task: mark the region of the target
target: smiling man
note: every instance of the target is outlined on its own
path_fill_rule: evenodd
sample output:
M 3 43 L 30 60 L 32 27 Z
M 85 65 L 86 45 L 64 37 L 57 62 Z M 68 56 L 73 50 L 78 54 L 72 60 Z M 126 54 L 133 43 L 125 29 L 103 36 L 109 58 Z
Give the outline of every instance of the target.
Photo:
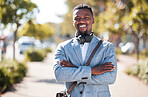
M 54 68 L 54 73 L 57 81 L 65 82 L 65 83 L 67 90 L 71 87 L 71 86 L 75 81 L 77 83 L 73 90 L 70 93 L 69 91 L 70 97 L 109 97 L 111 96 L 109 90 L 109 84 L 113 84 L 115 82 L 117 69 L 117 63 L 116 56 L 113 44 L 109 42 L 105 41 L 103 41 L 99 48 L 94 55 L 89 65 L 86 64 L 89 57 L 92 53 L 94 49 L 97 45 L 101 39 L 96 37 L 97 36 L 93 35 L 92 26 L 94 22 L 94 19 L 92 9 L 89 5 L 84 4 L 80 4 L 75 7 L 73 11 L 73 25 L 76 29 L 76 33 L 75 37 L 70 40 L 68 40 L 59 44 L 55 53 Z

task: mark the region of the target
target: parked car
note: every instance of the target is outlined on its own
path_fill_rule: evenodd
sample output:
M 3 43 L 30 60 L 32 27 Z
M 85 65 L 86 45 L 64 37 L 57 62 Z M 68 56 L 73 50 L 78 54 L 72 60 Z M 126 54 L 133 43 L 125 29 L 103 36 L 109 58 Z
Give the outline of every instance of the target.
M 125 53 L 133 53 L 135 46 L 133 42 L 127 42 L 124 46 L 122 43 L 121 50 L 124 54 Z
M 27 50 L 32 47 L 34 47 L 35 43 L 34 45 L 35 38 L 33 37 L 26 36 L 22 36 L 18 41 L 18 46 L 20 53 L 21 54 L 22 54 Z
M 20 44 L 19 45 L 20 54 L 24 54 L 23 53 L 30 48 L 34 47 L 34 43 L 32 42 L 23 42 Z

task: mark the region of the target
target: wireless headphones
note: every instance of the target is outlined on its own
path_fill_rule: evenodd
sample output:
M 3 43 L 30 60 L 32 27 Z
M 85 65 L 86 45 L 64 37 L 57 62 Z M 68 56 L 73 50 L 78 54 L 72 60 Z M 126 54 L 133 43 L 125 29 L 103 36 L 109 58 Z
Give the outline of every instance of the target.
M 93 37 L 93 32 L 90 33 L 92 34 L 88 34 L 81 36 L 83 35 L 79 35 L 77 38 L 77 40 L 78 40 L 80 44 L 85 44 L 83 43 L 88 42 L 89 43 Z

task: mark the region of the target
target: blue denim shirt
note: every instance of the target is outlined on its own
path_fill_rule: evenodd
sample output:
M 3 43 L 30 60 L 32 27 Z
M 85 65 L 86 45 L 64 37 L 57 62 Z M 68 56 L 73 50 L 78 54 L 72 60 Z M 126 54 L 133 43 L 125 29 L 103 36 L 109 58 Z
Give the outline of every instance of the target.
M 59 44 L 55 53 L 54 64 L 54 72 L 56 80 L 61 82 L 65 82 L 66 88 L 68 89 L 74 81 L 77 81 L 78 85 L 81 82 L 85 82 L 85 84 L 81 84 L 76 86 L 72 92 L 70 94 L 71 96 L 69 97 L 82 97 L 82 92 L 85 90 L 86 97 L 110 97 L 109 87 L 108 85 L 114 83 L 116 79 L 117 67 L 117 63 L 115 51 L 113 44 L 109 42 L 105 41 L 104 40 L 100 47 L 97 51 L 92 59 L 90 64 L 89 66 L 85 66 L 86 63 L 89 57 L 93 50 L 96 46 L 100 40 L 100 39 L 95 36 L 94 36 L 89 45 L 84 62 L 83 62 L 80 45 L 78 41 L 74 38 L 70 40 L 63 42 Z M 98 75 L 92 75 L 91 72 L 91 67 L 92 67 L 106 63 L 107 62 L 112 62 L 115 66 L 116 67 L 115 70 Z M 77 67 L 78 68 L 72 67 L 63 67 L 59 65 L 59 61 L 61 61 L 62 60 L 66 60 L 73 64 L 73 65 Z

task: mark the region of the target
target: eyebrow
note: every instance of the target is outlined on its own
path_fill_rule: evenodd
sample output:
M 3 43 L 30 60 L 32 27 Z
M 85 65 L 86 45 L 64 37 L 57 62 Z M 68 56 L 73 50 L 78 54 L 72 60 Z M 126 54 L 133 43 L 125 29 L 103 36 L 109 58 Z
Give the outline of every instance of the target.
M 84 15 L 87 16 L 91 16 L 88 14 Z
M 84 15 L 87 16 L 91 16 L 88 14 Z M 79 17 L 77 14 L 76 17 Z

